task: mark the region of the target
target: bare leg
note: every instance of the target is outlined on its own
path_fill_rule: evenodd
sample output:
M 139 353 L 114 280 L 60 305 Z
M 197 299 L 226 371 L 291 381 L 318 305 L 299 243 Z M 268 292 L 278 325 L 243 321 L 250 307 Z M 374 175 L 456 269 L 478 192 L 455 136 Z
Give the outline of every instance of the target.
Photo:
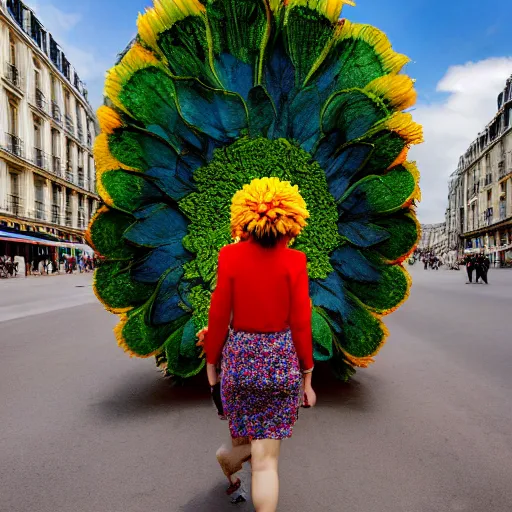
M 266 439 L 264 440 L 252 440 L 252 493 L 253 503 L 257 512 L 275 512 L 277 508 L 279 491 L 278 466 L 278 461 L 280 449 L 280 440 Z
M 251 458 L 251 445 L 248 438 L 232 438 L 232 446 L 223 445 L 217 450 L 216 457 L 224 473 L 228 479 L 231 485 L 236 483 L 236 479 L 232 476 L 242 469 L 242 465 Z

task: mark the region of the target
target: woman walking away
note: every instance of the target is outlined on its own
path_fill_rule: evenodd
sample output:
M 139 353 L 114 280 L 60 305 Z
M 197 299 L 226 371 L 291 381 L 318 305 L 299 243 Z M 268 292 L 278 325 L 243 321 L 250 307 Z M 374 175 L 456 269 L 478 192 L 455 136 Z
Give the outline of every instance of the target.
M 217 287 L 212 297 L 209 315 L 209 329 L 205 341 L 209 382 L 213 387 L 218 380 L 217 366 L 222 357 L 222 375 L 221 388 L 224 411 L 228 419 L 232 438 L 248 438 L 251 442 L 252 488 L 253 503 L 257 512 L 275 512 L 278 501 L 278 460 L 281 440 L 290 437 L 297 418 L 303 392 L 305 405 L 314 406 L 317 399 L 311 385 L 313 362 L 311 319 L 311 307 L 306 259 L 303 253 L 288 248 L 288 244 L 301 233 L 309 216 L 305 203 L 297 187 L 276 178 L 254 179 L 233 197 L 231 211 L 231 226 L 233 238 L 242 242 L 224 247 L 219 254 Z

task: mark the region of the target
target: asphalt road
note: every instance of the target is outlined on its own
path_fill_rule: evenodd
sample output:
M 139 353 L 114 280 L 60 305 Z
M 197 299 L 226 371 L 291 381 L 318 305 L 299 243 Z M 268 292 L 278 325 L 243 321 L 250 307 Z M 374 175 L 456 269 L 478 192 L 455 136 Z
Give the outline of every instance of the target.
M 463 272 L 414 269 L 415 284 L 410 301 L 387 320 L 392 335 L 372 368 L 359 372 L 350 385 L 335 384 L 319 366 L 315 376 L 320 401 L 315 409 L 302 412 L 293 438 L 282 445 L 282 491 L 279 511 L 416 512 L 508 512 L 512 510 L 512 345 L 511 325 L 512 271 L 492 270 L 489 285 L 465 285 Z M 214 512 L 234 509 L 223 494 L 224 481 L 215 459 L 215 450 L 227 436 L 227 424 L 217 420 L 202 377 L 184 388 L 171 388 L 155 369 L 152 361 L 130 359 L 116 346 L 111 330 L 116 320 L 93 301 L 89 275 L 0 281 L 0 512 Z M 249 503 L 234 507 L 243 512 L 252 510 Z

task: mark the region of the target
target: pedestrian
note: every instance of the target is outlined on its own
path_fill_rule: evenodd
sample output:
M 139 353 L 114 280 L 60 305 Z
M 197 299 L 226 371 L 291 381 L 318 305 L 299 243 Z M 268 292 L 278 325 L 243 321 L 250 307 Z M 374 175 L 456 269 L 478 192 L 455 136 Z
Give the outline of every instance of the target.
M 243 464 L 251 459 L 251 443 L 248 437 L 238 438 L 231 437 L 231 441 L 230 446 L 224 444 L 217 450 L 216 455 L 219 464 L 229 483 L 226 494 L 231 497 L 231 503 L 235 504 L 247 501 L 245 495 L 245 491 L 241 485 L 241 480 L 234 476 L 243 468 Z M 218 381 L 211 389 L 212 400 L 217 410 L 218 419 L 227 420 L 222 403 L 220 383 L 221 379 L 221 373 L 218 368 Z M 197 333 L 198 340 L 197 345 L 204 348 L 204 341 L 209 328 L 206 327 Z
M 425 255 L 423 260 L 424 264 L 424 270 L 428 270 L 428 260 L 426 256 Z
M 489 284 L 488 281 L 488 273 L 491 263 L 489 258 L 485 254 L 483 264 L 483 272 L 482 276 L 485 283 L 485 284 Z
M 475 260 L 473 256 L 471 255 L 467 255 L 464 259 L 464 263 L 466 267 L 468 277 L 468 281 L 467 284 L 471 284 L 472 282 L 473 277 L 473 273 L 475 269 Z
M 483 254 L 479 254 L 476 259 L 475 265 L 476 275 L 476 283 L 479 283 L 480 278 L 486 284 L 488 284 L 487 274 L 489 269 L 490 263 L 489 259 Z
M 249 438 L 251 444 L 252 484 L 253 503 L 257 512 L 274 512 L 277 508 L 279 488 L 278 461 L 281 440 L 291 437 L 303 393 L 305 406 L 314 406 L 317 399 L 311 384 L 313 368 L 311 313 L 306 257 L 303 253 L 288 248 L 289 242 L 300 234 L 309 215 L 297 187 L 276 178 L 254 179 L 233 197 L 231 212 L 232 237 L 242 242 L 224 247 L 219 253 L 217 286 L 212 296 L 209 314 L 208 333 L 205 339 L 208 380 L 213 388 L 220 378 L 217 367 L 221 359 L 222 375 L 221 385 L 223 409 L 228 419 L 231 437 L 235 439 Z

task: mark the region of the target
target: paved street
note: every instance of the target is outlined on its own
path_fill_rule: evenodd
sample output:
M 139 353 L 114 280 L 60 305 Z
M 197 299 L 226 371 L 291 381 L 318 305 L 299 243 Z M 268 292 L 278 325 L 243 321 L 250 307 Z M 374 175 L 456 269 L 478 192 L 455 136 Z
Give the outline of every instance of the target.
M 392 335 L 373 367 L 359 373 L 349 385 L 335 384 L 319 366 L 315 374 L 320 400 L 317 409 L 302 412 L 294 438 L 283 445 L 281 511 L 414 512 L 507 512 L 512 510 L 512 333 L 509 317 L 512 303 L 512 270 L 491 270 L 490 285 L 466 285 L 463 271 L 425 271 L 417 265 L 412 270 L 415 284 L 410 302 L 387 320 Z M 225 484 L 215 459 L 215 451 L 228 432 L 226 423 L 217 420 L 202 377 L 185 388 L 170 388 L 155 369 L 153 361 L 131 360 L 116 345 L 111 330 L 116 320 L 93 300 L 90 275 L 0 281 L 0 512 L 215 512 L 233 509 L 222 492 Z M 244 512 L 252 510 L 248 503 L 235 508 Z

